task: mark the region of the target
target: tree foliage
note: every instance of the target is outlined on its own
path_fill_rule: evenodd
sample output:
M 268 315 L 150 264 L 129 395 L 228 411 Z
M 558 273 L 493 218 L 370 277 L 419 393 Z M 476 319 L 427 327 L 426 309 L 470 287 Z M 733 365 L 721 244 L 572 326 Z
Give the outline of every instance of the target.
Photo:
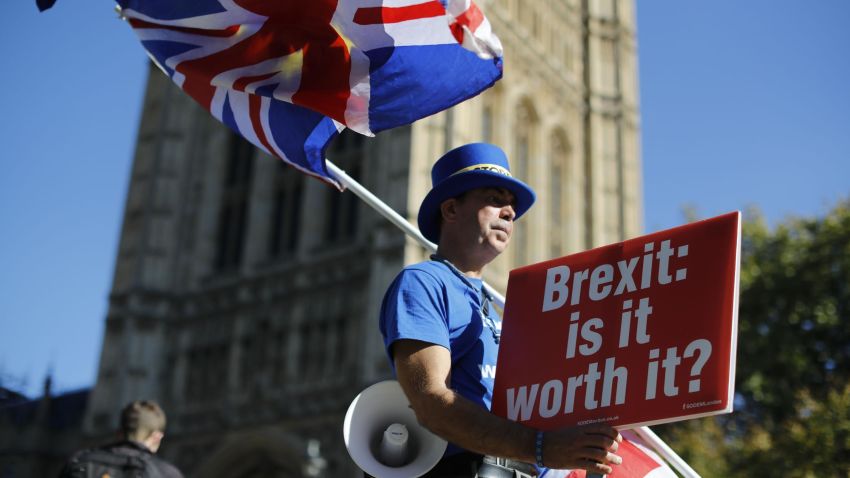
M 757 213 L 743 225 L 743 231 L 735 410 L 733 414 L 658 427 L 656 431 L 704 477 L 742 476 L 829 477 L 850 477 L 850 200 L 839 204 L 822 219 L 790 219 L 771 230 Z

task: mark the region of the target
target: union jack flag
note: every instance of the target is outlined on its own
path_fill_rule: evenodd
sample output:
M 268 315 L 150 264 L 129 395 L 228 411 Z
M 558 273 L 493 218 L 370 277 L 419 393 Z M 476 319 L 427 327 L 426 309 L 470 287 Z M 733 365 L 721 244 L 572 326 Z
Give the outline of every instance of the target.
M 470 0 L 118 0 L 120 13 L 134 29 L 154 62 L 182 89 L 218 119 L 258 147 L 309 174 L 336 184 L 324 166 L 324 152 L 329 142 L 345 127 L 366 135 L 409 123 L 464 101 L 494 84 L 502 75 L 502 47 L 483 14 Z

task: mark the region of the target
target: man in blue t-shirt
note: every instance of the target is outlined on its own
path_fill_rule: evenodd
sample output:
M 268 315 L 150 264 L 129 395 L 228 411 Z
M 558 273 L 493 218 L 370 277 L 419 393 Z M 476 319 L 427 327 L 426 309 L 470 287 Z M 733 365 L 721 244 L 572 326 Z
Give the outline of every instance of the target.
M 397 377 L 421 424 L 450 443 L 443 459 L 426 476 L 473 477 L 485 455 L 507 459 L 509 467 L 534 474 L 534 468 L 524 464 L 534 463 L 551 468 L 582 468 L 594 473 L 610 473 L 613 465 L 621 462 L 615 453 L 621 438 L 616 430 L 603 423 L 544 432 L 490 414 L 501 321 L 491 306 L 489 294 L 481 287 L 484 267 L 507 248 L 517 219 L 529 209 L 535 200 L 535 194 L 527 185 L 511 176 L 508 161 L 501 149 L 489 144 L 477 143 L 455 148 L 438 160 L 432 170 L 433 187 L 421 204 L 418 219 L 419 227 L 425 237 L 438 244 L 438 251 L 429 261 L 406 267 L 388 289 L 381 307 L 380 328 Z

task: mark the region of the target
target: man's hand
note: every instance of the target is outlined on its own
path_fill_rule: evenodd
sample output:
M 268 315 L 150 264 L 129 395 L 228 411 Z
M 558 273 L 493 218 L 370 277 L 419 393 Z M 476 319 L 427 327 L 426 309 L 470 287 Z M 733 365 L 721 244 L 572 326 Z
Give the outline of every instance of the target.
M 544 437 L 542 457 L 546 467 L 557 469 L 584 469 L 591 473 L 608 474 L 613 471 L 612 465 L 619 465 L 622 461 L 621 457 L 615 454 L 622 439 L 617 430 L 609 426 L 601 424 L 578 426 L 545 432 Z

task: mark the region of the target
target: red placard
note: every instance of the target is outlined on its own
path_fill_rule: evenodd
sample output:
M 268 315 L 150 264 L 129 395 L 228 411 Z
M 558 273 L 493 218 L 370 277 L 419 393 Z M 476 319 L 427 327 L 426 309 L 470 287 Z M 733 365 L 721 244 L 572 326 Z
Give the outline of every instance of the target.
M 628 428 L 731 412 L 733 403 L 740 255 L 740 212 L 736 212 L 565 257 L 516 269 L 510 272 L 492 408 L 494 413 L 542 430 L 598 422 Z

